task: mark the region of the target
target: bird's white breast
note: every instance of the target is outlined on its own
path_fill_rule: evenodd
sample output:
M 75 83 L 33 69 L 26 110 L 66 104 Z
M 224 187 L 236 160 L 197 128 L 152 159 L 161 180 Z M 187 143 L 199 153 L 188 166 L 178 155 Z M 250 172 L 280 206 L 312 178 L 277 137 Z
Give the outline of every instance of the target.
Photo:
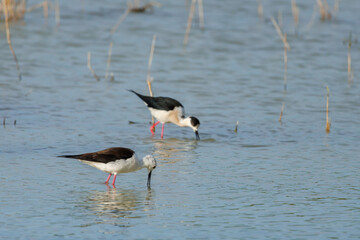
M 80 160 L 80 161 L 107 173 L 115 174 L 122 173 L 132 172 L 141 169 L 140 165 L 137 158 L 135 154 L 132 157 L 126 160 L 121 159 L 119 160 L 112 161 L 107 163 L 95 162 L 83 160 Z
M 184 115 L 184 111 L 182 107 L 175 107 L 173 110 L 169 111 L 162 110 L 156 109 L 149 107 L 149 109 L 152 115 L 153 116 L 162 123 L 165 123 L 170 122 L 176 124 L 178 124 L 181 117 L 182 116 Z

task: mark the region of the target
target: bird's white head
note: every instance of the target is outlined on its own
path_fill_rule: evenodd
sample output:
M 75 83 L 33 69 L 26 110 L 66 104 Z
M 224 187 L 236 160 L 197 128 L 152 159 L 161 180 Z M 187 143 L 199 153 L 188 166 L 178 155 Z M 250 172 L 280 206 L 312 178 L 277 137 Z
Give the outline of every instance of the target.
M 148 170 L 148 178 L 147 185 L 148 189 L 152 188 L 150 187 L 151 179 L 152 170 L 156 168 L 157 164 L 156 160 L 155 159 L 152 155 L 148 155 L 143 158 L 144 168 L 145 166 Z
M 155 159 L 152 155 L 146 155 L 143 159 L 144 167 L 145 167 L 150 171 L 151 171 L 156 168 L 157 164 L 156 160 Z
M 200 140 L 199 133 L 198 134 L 198 129 L 200 125 L 200 121 L 195 117 L 191 116 L 184 119 L 185 123 L 186 121 L 186 126 L 187 126 L 193 129 L 195 133 L 197 141 L 198 140 Z

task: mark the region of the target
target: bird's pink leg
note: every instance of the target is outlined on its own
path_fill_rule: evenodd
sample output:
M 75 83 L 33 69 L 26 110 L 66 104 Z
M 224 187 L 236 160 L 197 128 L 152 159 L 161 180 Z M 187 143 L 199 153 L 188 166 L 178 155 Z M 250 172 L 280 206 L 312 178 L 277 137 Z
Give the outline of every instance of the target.
M 112 174 L 110 173 L 105 183 L 108 184 L 109 181 Z
M 114 174 L 112 185 L 115 187 L 115 183 L 116 177 L 118 175 Z
M 163 139 L 164 131 L 164 127 L 165 123 L 163 123 L 162 126 L 161 139 Z
M 157 124 L 158 125 L 160 122 L 161 121 L 157 121 L 157 122 L 153 124 L 150 128 L 150 130 L 152 134 L 153 135 L 154 135 L 154 131 L 153 130 Z

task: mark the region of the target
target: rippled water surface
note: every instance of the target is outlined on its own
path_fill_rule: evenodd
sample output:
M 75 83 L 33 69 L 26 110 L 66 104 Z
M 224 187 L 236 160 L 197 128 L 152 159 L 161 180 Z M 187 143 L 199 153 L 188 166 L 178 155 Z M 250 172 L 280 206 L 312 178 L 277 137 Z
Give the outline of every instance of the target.
M 340 10 L 331 21 L 321 22 L 318 12 L 312 20 L 315 0 L 297 1 L 300 12 L 298 28 L 294 27 L 289 0 L 264 1 L 264 18 L 259 20 L 256 1 L 226 1 L 204 0 L 205 30 L 201 32 L 196 12 L 187 47 L 182 47 L 188 14 L 186 1 L 161 1 L 163 6 L 143 14 L 129 14 L 112 36 L 110 30 L 126 9 L 126 1 L 60 1 L 60 26 L 56 26 L 53 10 L 46 22 L 40 9 L 26 14 L 24 21 L 11 24 L 12 42 L 20 64 L 23 80 L 18 82 L 15 64 L 6 41 L 4 25 L 0 25 L 0 116 L 5 125 L 0 127 L 0 238 L 5 239 L 145 239 L 360 239 L 359 143 L 360 133 L 359 42 L 360 2 L 356 0 L 340 1 Z M 117 189 L 104 185 L 106 174 L 72 159 L 57 159 L 56 155 L 89 152 L 117 146 L 131 147 L 139 157 L 152 153 L 158 160 L 158 166 L 153 174 L 151 191 L 146 188 L 146 170 L 117 176 Z M 147 94 L 146 76 L 153 33 L 157 35 L 155 52 L 151 69 L 154 95 L 174 97 L 185 106 L 187 114 L 197 116 L 201 122 L 200 133 L 201 141 L 196 141 L 191 129 L 166 124 L 164 140 L 160 139 L 160 127 L 152 138 L 149 129 L 150 114 L 142 102 L 127 89 Z M 270 20 L 270 16 L 276 16 L 282 12 L 282 24 L 291 48 L 288 54 L 287 89 L 284 93 L 283 45 Z M 351 32 L 354 41 L 351 49 L 353 78 L 349 84 L 347 72 L 347 46 L 345 42 Z M 325 134 L 326 85 L 330 90 L 331 133 Z M 113 43 L 110 71 L 114 76 L 114 81 L 104 79 L 110 41 Z M 87 68 L 87 51 L 92 53 L 92 67 L 101 79 L 98 83 Z M 283 102 L 285 106 L 281 125 L 278 121 Z M 36 4 L 36 0 L 27 2 L 29 6 Z M 238 120 L 238 133 L 233 131 Z M 328 0 L 331 8 L 335 2 Z

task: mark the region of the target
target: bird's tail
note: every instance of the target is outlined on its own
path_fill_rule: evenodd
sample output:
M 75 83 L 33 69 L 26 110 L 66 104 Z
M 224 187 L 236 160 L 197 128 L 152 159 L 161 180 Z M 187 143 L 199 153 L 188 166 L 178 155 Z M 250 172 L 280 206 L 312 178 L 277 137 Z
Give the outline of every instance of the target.
M 134 90 L 128 89 L 128 91 L 134 93 L 135 94 L 141 99 L 145 102 L 147 102 L 147 98 L 146 100 L 147 97 L 136 92 Z
M 80 155 L 61 155 L 56 157 L 60 157 L 67 158 L 72 158 L 76 159 L 80 157 Z

